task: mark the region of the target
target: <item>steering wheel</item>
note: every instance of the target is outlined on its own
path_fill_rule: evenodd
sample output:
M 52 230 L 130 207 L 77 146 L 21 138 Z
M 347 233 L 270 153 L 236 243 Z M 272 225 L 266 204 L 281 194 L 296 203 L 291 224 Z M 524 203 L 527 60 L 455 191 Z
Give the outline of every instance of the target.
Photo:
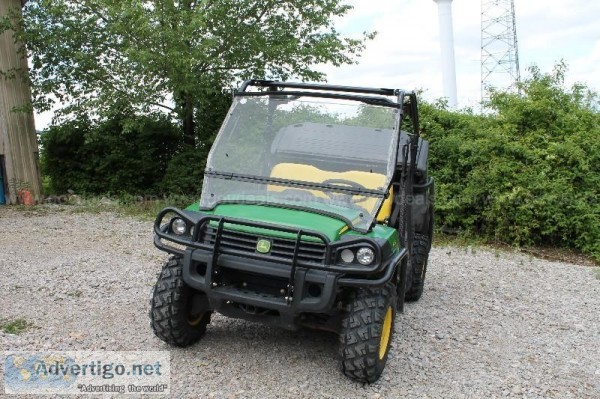
M 345 185 L 355 189 L 369 190 L 366 187 L 356 182 L 350 180 L 340 179 L 328 179 L 322 182 L 324 184 L 331 184 L 335 185 L 336 184 Z M 352 203 L 356 204 L 365 201 L 364 195 L 356 194 L 352 194 Z M 336 199 L 335 196 L 337 193 L 328 191 L 324 191 L 325 194 L 332 199 Z M 358 195 L 358 199 L 354 198 Z
M 342 179 L 328 179 L 324 181 L 323 180 L 322 184 L 339 184 L 346 185 L 350 187 L 355 189 L 359 189 L 368 190 L 367 188 L 360 184 L 350 180 Z

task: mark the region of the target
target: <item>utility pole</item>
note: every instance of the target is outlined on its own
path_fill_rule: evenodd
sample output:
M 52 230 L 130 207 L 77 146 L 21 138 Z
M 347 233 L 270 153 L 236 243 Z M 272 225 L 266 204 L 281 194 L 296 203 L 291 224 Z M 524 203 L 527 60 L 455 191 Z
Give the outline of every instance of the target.
M 17 203 L 17 195 L 19 190 L 27 190 L 38 201 L 41 196 L 41 179 L 39 167 L 39 154 L 34 119 L 33 110 L 26 111 L 16 110 L 25 108 L 30 105 L 32 101 L 27 62 L 24 52 L 20 51 L 22 44 L 16 42 L 12 31 L 6 31 L 0 35 L 0 71 L 17 71 L 17 78 L 0 78 L 0 171 L 7 203 Z M 22 0 L 0 0 L 0 17 L 8 16 L 10 11 L 21 12 Z
M 518 90 L 518 83 L 520 83 L 520 73 L 514 0 L 482 0 L 481 5 L 481 100 L 484 105 L 489 99 L 489 88 Z

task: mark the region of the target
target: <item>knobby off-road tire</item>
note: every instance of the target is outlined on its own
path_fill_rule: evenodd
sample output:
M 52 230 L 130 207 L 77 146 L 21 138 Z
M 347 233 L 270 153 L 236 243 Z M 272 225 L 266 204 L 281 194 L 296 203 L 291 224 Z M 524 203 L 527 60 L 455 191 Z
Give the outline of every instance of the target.
M 413 242 L 413 250 L 411 260 L 412 265 L 411 272 L 411 284 L 405 295 L 405 300 L 412 302 L 419 300 L 422 296 L 426 274 L 429 254 L 431 246 L 430 241 L 428 236 L 423 234 L 415 234 Z
M 184 347 L 191 345 L 202 338 L 210 321 L 211 312 L 208 308 L 194 310 L 192 315 L 192 305 L 196 295 L 203 296 L 204 294 L 194 290 L 184 283 L 182 276 L 183 265 L 181 257 L 171 257 L 164 265 L 153 290 L 151 301 L 150 316 L 151 326 L 156 336 L 165 342 L 173 346 Z
M 340 337 L 340 344 L 341 370 L 348 377 L 359 382 L 372 383 L 379 379 L 386 364 L 393 335 L 394 321 L 396 314 L 396 287 L 392 284 L 388 284 L 381 288 L 359 289 L 352 293 L 346 306 L 346 313 L 342 321 L 342 331 Z

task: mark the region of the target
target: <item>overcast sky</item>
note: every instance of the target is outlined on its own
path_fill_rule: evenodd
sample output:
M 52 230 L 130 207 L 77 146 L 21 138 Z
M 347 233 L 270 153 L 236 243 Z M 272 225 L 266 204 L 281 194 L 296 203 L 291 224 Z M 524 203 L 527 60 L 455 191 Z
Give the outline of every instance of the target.
M 368 43 L 358 65 L 322 68 L 327 74 L 329 84 L 382 87 L 426 90 L 424 96 L 430 100 L 443 97 L 440 56 L 437 6 L 433 0 L 345 0 L 355 7 L 346 17 L 336 21 L 337 29 L 346 36 L 360 35 L 362 31 L 378 31 L 377 37 Z M 595 90 L 600 91 L 600 0 L 515 0 L 521 71 L 522 77 L 527 75 L 526 68 L 535 64 L 548 73 L 559 60 L 563 59 L 570 65 L 566 83 L 584 82 Z M 480 84 L 481 0 L 453 0 L 453 10 L 457 79 L 459 107 L 478 107 L 481 95 Z M 42 129 L 48 125 L 52 114 L 47 113 L 43 115 L 36 115 L 36 127 Z
M 329 83 L 425 90 L 425 95 L 429 100 L 443 97 L 441 70 L 437 5 L 433 0 L 346 0 L 355 7 L 346 18 L 337 21 L 337 27 L 343 34 L 352 35 L 365 30 L 378 32 L 378 36 L 368 44 L 359 65 L 345 66 L 340 68 L 326 67 Z M 569 85 L 577 81 L 586 83 L 595 90 L 600 90 L 600 0 L 515 0 L 517 32 L 522 77 L 527 75 L 527 67 L 535 64 L 548 73 L 559 60 L 564 59 L 569 66 L 567 81 Z M 457 80 L 459 107 L 472 106 L 477 108 L 481 94 L 480 86 L 481 74 L 481 0 L 453 0 L 453 11 Z

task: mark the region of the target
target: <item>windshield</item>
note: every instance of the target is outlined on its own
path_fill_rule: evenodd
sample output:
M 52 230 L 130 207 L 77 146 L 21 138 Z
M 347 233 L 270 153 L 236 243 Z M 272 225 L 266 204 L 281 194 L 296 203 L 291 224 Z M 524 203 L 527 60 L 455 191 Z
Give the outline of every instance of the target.
M 212 209 L 220 203 L 254 203 L 304 209 L 329 215 L 345 220 L 353 229 L 365 231 L 369 229 L 386 195 L 393 173 L 398 134 L 395 132 L 399 110 L 395 108 L 369 105 L 356 101 L 318 98 L 305 96 L 271 95 L 252 97 L 236 97 L 227 117 L 209 154 L 200 205 L 202 209 Z

